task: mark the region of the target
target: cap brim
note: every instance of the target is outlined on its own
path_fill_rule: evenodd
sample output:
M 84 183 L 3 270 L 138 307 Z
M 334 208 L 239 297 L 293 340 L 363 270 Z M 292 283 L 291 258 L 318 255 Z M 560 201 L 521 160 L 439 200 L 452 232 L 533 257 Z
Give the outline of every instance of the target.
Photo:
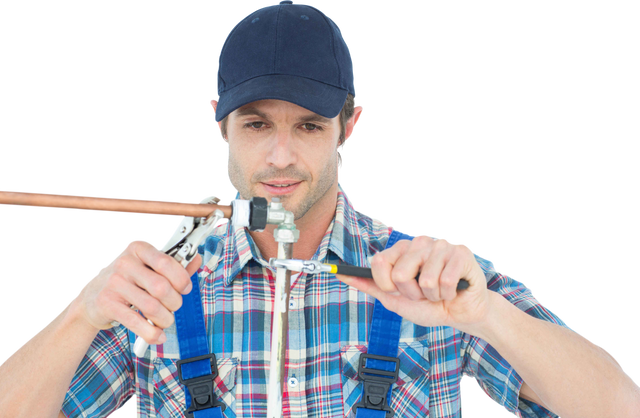
M 339 114 L 346 100 L 349 91 L 313 80 L 301 77 L 288 75 L 267 75 L 250 79 L 224 92 L 220 96 L 216 111 L 216 121 L 221 121 L 230 113 L 242 106 L 259 100 L 274 99 L 290 102 L 307 109 L 324 117 L 333 118 Z

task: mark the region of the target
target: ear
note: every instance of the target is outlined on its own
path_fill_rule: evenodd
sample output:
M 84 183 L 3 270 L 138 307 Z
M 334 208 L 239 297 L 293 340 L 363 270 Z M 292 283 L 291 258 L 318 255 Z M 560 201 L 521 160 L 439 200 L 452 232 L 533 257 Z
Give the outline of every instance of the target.
M 217 109 L 217 105 L 219 103 L 215 100 L 211 100 L 211 102 L 210 102 L 214 110 L 214 114 L 215 113 Z M 222 130 L 221 127 L 222 122 L 218 122 L 218 123 L 220 130 Z M 226 140 L 228 139 L 224 138 L 226 142 Z
M 210 97 L 207 101 L 207 106 L 208 104 L 210 111 L 211 109 L 211 114 L 215 114 L 216 112 L 216 108 L 218 105 L 218 101 L 219 100 L 214 97 Z M 219 133 L 220 131 L 220 127 L 222 126 L 222 122 L 216 122 L 216 127 L 218 130 Z
M 345 129 L 345 138 L 343 142 L 344 145 L 344 143 L 351 135 L 353 131 L 354 127 L 358 120 L 361 114 L 363 109 L 360 105 L 354 108 L 354 113 L 350 119 L 347 122 Z

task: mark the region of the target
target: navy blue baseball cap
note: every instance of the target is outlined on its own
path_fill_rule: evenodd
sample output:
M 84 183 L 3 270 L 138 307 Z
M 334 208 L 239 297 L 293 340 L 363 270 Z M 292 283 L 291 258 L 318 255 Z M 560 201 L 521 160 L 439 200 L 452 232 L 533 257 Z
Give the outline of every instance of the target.
M 295 5 L 290 1 L 282 1 L 279 5 L 263 8 L 253 13 L 240 22 L 229 35 L 223 47 L 219 61 L 218 84 L 219 101 L 216 112 L 216 121 L 220 121 L 230 113 L 242 106 L 258 100 L 277 99 L 293 103 L 327 118 L 334 118 L 340 113 L 349 92 L 355 96 L 351 57 L 337 25 L 320 11 L 312 7 L 304 5 Z

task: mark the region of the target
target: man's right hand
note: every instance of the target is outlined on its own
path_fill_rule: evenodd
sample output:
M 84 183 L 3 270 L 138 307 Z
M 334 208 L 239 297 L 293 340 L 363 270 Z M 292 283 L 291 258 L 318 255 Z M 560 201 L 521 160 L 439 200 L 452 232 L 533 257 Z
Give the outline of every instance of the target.
M 198 254 L 185 270 L 176 260 L 145 242 L 133 242 L 116 260 L 98 274 L 82 291 L 73 303 L 77 304 L 87 322 L 98 330 L 112 328 L 112 321 L 117 321 L 151 344 L 160 344 L 167 340 L 163 330 L 174 322 L 173 312 L 182 306 L 182 294 L 188 294 L 192 288 L 190 277 L 200 267 L 201 258 Z M 132 304 L 157 326 L 152 325 L 138 313 L 131 308 Z

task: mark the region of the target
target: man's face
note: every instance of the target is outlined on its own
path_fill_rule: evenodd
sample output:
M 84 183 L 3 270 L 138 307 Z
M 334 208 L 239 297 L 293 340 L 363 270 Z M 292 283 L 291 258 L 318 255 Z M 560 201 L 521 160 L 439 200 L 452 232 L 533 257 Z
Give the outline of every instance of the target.
M 228 116 L 227 137 L 229 145 L 229 175 L 232 183 L 244 199 L 260 196 L 269 199 L 278 196 L 286 209 L 294 213 L 296 219 L 300 219 L 313 207 L 315 211 L 328 210 L 334 211 L 337 192 L 337 149 L 340 132 L 339 117 L 329 119 L 291 103 L 278 100 L 264 100 L 251 103 L 236 110 Z

